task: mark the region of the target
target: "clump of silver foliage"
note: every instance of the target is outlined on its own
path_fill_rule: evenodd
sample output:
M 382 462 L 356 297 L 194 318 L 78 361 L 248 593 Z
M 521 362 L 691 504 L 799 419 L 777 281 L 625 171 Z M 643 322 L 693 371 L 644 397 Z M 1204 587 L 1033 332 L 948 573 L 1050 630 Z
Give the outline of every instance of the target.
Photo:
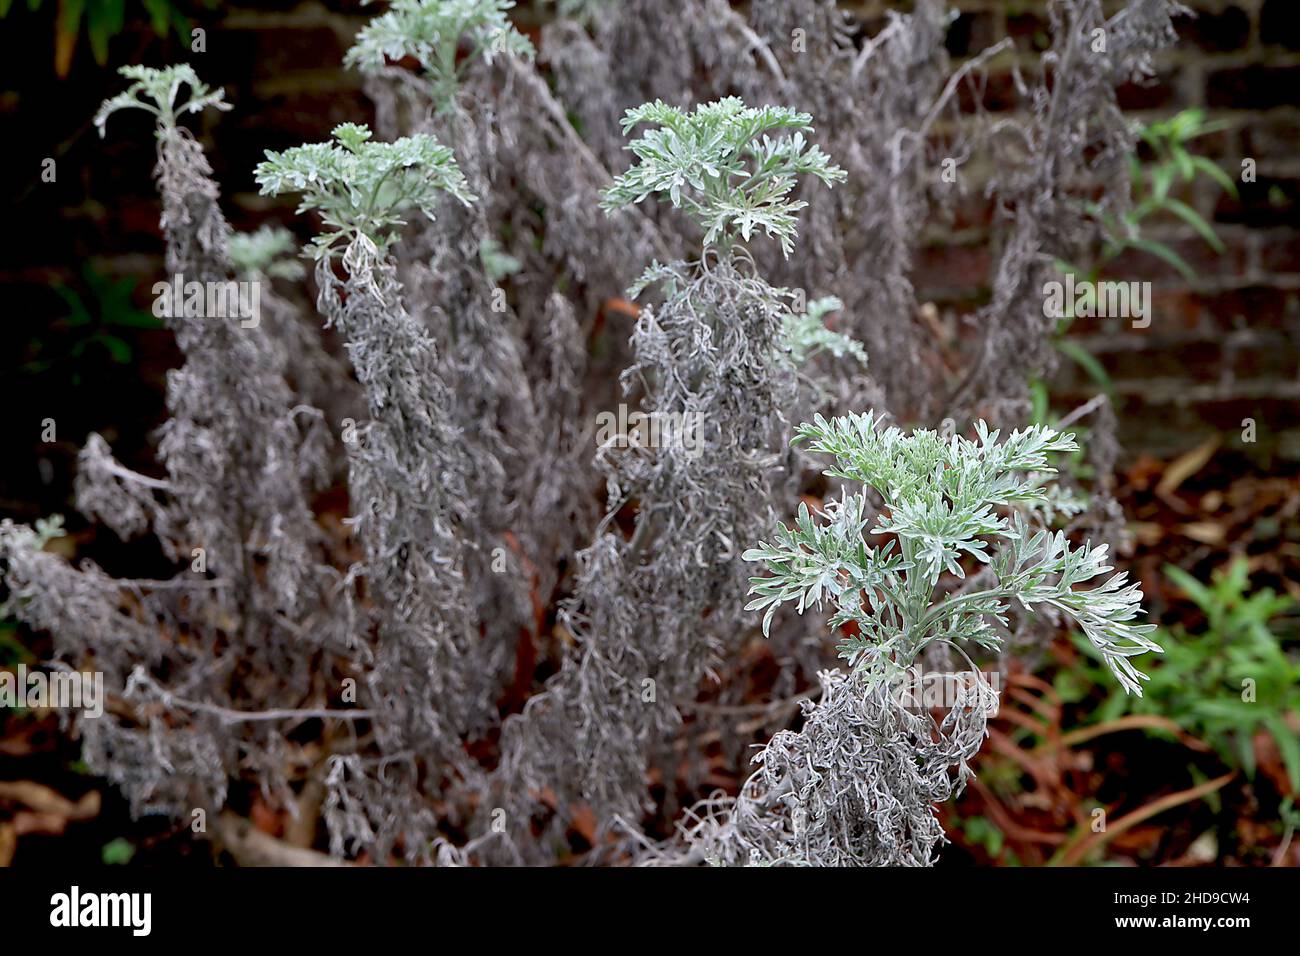
M 155 116 L 168 279 L 259 282 L 263 322 L 248 324 L 180 310 L 169 319 L 185 363 L 169 377 L 158 477 L 131 472 L 91 434 L 81 455 L 78 508 L 123 536 L 152 535 L 179 571 L 164 582 L 121 579 L 44 550 L 58 523 L 0 526 L 8 609 L 31 627 L 52 633 L 61 665 L 103 670 L 114 703 L 100 721 L 79 721 L 88 760 L 144 811 L 219 810 L 234 786 L 326 827 L 321 846 L 374 861 L 551 862 L 566 853 L 575 820 L 594 815 L 591 860 L 788 864 L 930 864 L 944 836 L 932 810 L 969 776 L 994 691 L 973 667 L 938 722 L 900 693 L 910 674 L 971 654 L 972 645 L 996 657 L 1072 620 L 1104 654 L 1125 689 L 1139 689 L 1129 656 L 1154 648 L 1133 621 L 1140 593 L 1120 575 L 1089 591 L 1122 521 L 1104 483 L 1091 488 L 1086 510 L 1048 482 L 1047 452 L 1067 452 L 1073 441 L 1048 429 L 1014 431 L 1001 443 L 982 420 L 1007 430 L 1026 419 L 1027 381 L 1053 365 L 1052 320 L 1040 299 L 1057 261 L 1080 262 L 1130 203 L 1124 162 L 1133 128 L 1116 107 L 1115 86 L 1152 75 L 1152 55 L 1174 40 L 1172 0 L 1133 0 L 1107 19 L 1100 0 L 1051 0 L 1051 49 L 1022 73 L 1009 39 L 954 65 L 943 46 L 954 11 L 941 0 L 921 0 L 861 37 L 833 0 L 573 0 L 560 2 L 536 49 L 510 22 L 508 0 L 393 0 L 358 36 L 347 62 L 375 101 L 378 142 L 367 127 L 344 124 L 331 139 L 269 156 L 256 175 L 267 194 L 296 194 L 321 218 L 312 276 L 285 256 L 297 243 L 282 229 L 233 234 L 218 206 L 219 191 L 199 142 L 178 120 L 228 108 L 187 66 L 122 71 L 133 82 L 99 114 L 141 107 Z M 984 196 L 992 204 L 990 300 L 967 314 L 923 305 L 912 282 L 927 228 Z M 755 739 L 768 739 L 738 796 L 719 795 L 677 815 L 678 769 L 712 736 L 735 769 Z M 772 572 L 752 582 L 781 674 L 757 723 L 727 716 L 748 711 L 739 660 L 759 644 L 741 551 Z M 351 519 L 340 534 L 313 513 L 314 492 L 345 481 Z M 1017 110 L 990 113 L 982 105 L 991 69 L 1009 71 Z M 789 601 L 798 611 L 829 605 L 831 626 L 852 632 L 832 670 L 823 617 L 772 613 Z M 1095 403 L 1088 447 L 1106 474 L 1110 410 Z M 648 814 L 678 818 L 679 838 L 657 845 L 641 832 Z M 311 296 L 347 360 L 324 347 Z M 1065 535 L 1086 531 L 1099 543 L 1074 548 Z
M 683 830 L 693 855 L 730 864 L 929 865 L 943 836 L 932 807 L 961 790 L 984 735 L 986 716 L 997 704 L 997 692 L 972 663 L 939 723 L 909 690 L 909 679 L 920 676 L 921 655 L 933 644 L 948 645 L 965 657 L 964 644 L 997 651 L 1010 608 L 1048 606 L 1069 617 L 1096 647 L 1126 691 L 1140 693 L 1141 675 L 1129 658 L 1161 649 L 1145 636 L 1155 625 L 1135 623 L 1142 594 L 1123 572 L 1086 591 L 1075 588 L 1109 571 L 1106 545 L 1072 547 L 1062 532 L 1047 528 L 1051 501 L 1045 483 L 1054 473 L 1046 454 L 1077 451 L 1073 437 L 1039 426 L 1011 433 L 1003 442 L 980 421 L 973 440 L 920 429 L 909 435 L 867 413 L 804 425 L 797 438 L 836 458 L 829 474 L 865 487 L 832 502 L 817 516 L 801 505 L 794 527 L 779 526 L 774 541 L 746 551 L 744 559 L 765 564 L 772 575 L 753 579 L 751 610 L 765 609 L 764 631 L 781 605 L 792 601 L 799 612 L 831 604 L 830 626 L 852 628 L 839 648 L 851 671 L 823 673 L 821 701 L 807 704 L 803 729 L 778 733 L 754 759 L 760 766 L 733 800 L 720 797 L 695 808 Z M 883 497 L 889 513 L 872 518 L 866 488 Z M 966 577 L 963 558 L 988 567 L 991 575 Z M 890 538 L 882 547 L 868 546 L 867 534 Z M 940 588 L 947 578 L 970 586 Z

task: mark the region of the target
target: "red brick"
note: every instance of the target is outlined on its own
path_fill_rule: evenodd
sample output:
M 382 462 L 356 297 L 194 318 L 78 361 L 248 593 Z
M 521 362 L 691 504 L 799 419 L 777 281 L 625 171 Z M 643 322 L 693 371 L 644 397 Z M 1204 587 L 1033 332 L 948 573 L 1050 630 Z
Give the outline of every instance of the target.
M 1040 52 L 1049 48 L 1051 44 L 1051 31 L 1049 22 L 1042 16 L 1027 12 L 1009 12 L 1006 17 L 1007 34 L 1017 40 L 1017 47 L 1022 50 L 1030 49 Z
M 1163 241 L 1192 269 L 1196 276 L 1236 277 L 1244 274 L 1247 266 L 1245 249 L 1228 243 L 1224 253 L 1220 254 L 1198 237 Z M 1112 261 L 1107 270 L 1108 277 L 1130 280 L 1156 281 L 1171 280 L 1181 283 L 1187 280 L 1182 273 L 1152 253 L 1137 249 L 1129 249 Z
M 1164 288 L 1152 291 L 1152 322 L 1165 332 L 1180 331 L 1189 332 L 1201 326 L 1202 322 L 1201 312 L 1193 292 L 1184 288 Z
M 1217 380 L 1224 366 L 1224 351 L 1218 341 L 1196 342 L 1173 341 L 1162 343 L 1158 337 L 1152 337 L 1152 344 L 1140 350 L 1124 351 L 1101 356 L 1113 379 L 1140 380 L 1151 378 L 1189 378 L 1200 382 Z
M 1217 293 L 1200 293 L 1192 296 L 1193 308 L 1202 316 L 1219 328 L 1227 330 L 1245 325 L 1254 328 L 1262 326 L 1281 327 L 1289 303 L 1294 301 L 1295 293 L 1262 285 L 1246 287 Z
M 1237 181 L 1238 196 L 1234 197 L 1225 193 L 1219 199 L 1214 212 L 1214 217 L 1217 221 L 1227 223 L 1248 223 L 1255 227 L 1290 226 L 1300 227 L 1300 178 L 1290 178 L 1258 176 L 1255 182 L 1251 183 Z
M 1171 331 L 1190 332 L 1202 325 L 1200 309 L 1192 292 L 1185 288 L 1152 289 L 1151 300 L 1151 311 L 1154 328 L 1157 324 L 1161 331 L 1167 333 Z M 1144 331 L 1132 329 L 1131 320 L 1097 317 L 1081 317 L 1074 320 L 1070 327 L 1070 336 L 1082 336 L 1107 335 L 1121 332 L 1141 335 Z M 1127 277 L 1116 272 L 1111 278 L 1116 281 L 1124 281 Z
M 1281 116 L 1266 114 L 1249 117 L 1243 120 L 1239 128 L 1240 153 L 1242 157 L 1253 157 L 1257 159 L 1267 157 L 1289 157 L 1294 154 L 1298 121 L 1295 116 Z M 1234 171 L 1234 177 L 1239 179 L 1240 169 L 1239 163 Z
M 926 246 L 919 252 L 914 280 L 919 294 L 923 299 L 927 291 L 962 289 L 978 289 L 987 286 L 990 264 L 989 251 L 986 245 L 960 245 Z
M 1293 274 L 1300 273 L 1300 234 L 1289 231 L 1284 232 L 1272 232 L 1261 236 L 1260 249 L 1260 268 L 1266 273 L 1286 273 Z
M 1268 109 L 1286 105 L 1300 104 L 1300 67 L 1276 67 L 1253 65 L 1247 67 L 1225 70 L 1211 74 L 1206 83 L 1206 104 L 1212 108 Z
M 986 76 L 981 82 L 977 82 L 977 92 L 972 92 L 971 83 L 964 82 L 959 85 L 957 98 L 960 110 L 967 113 L 974 112 L 977 104 L 990 111 L 1004 111 L 1012 109 L 1018 105 L 1019 99 L 1013 77 L 1009 73 L 995 72 Z
M 1156 110 L 1176 105 L 1177 92 L 1165 77 L 1139 83 L 1128 82 L 1116 87 L 1116 100 L 1121 109 L 1127 111 Z
M 1260 38 L 1262 43 L 1279 45 L 1292 50 L 1300 49 L 1300 7 L 1292 0 L 1267 0 L 1260 11 Z
M 1202 49 L 1211 52 L 1225 52 L 1242 49 L 1248 45 L 1250 37 L 1250 19 L 1247 13 L 1238 6 L 1230 6 L 1220 10 L 1203 9 L 1197 11 L 1197 16 L 1180 18 L 1177 22 L 1180 36 L 1188 39 Z
M 1300 371 L 1300 360 L 1296 349 L 1288 347 L 1286 340 L 1270 336 L 1271 340 L 1263 341 L 1252 347 L 1239 349 L 1227 349 L 1232 372 L 1239 379 L 1259 379 L 1283 381 L 1296 378 Z

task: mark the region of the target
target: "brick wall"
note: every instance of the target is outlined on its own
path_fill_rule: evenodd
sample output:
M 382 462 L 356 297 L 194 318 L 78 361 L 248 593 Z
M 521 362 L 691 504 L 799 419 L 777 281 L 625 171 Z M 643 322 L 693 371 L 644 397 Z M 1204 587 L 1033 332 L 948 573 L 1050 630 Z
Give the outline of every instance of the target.
M 1128 448 L 1164 456 L 1195 443 L 1210 429 L 1239 433 L 1241 418 L 1256 417 L 1261 442 L 1250 450 L 1266 468 L 1300 456 L 1298 357 L 1300 353 L 1300 160 L 1294 153 L 1300 108 L 1300 4 L 1294 0 L 1189 0 L 1202 16 L 1181 21 L 1182 42 L 1162 60 L 1156 83 L 1122 90 L 1122 104 L 1143 119 L 1198 105 L 1233 127 L 1202 141 L 1202 151 L 1238 179 L 1242 157 L 1256 159 L 1258 178 L 1234 200 L 1207 186 L 1190 199 L 1222 236 L 1228 251 L 1219 256 L 1187 229 L 1165 224 L 1158 233 L 1197 268 L 1193 283 L 1145 255 L 1117 262 L 1111 276 L 1156 282 L 1156 312 L 1148 330 L 1083 328 L 1081 339 L 1103 362 L 1114 379 Z M 11 315 L 0 327 L 0 355 L 14 355 L 67 309 L 52 287 L 65 283 L 84 292 L 82 268 L 139 282 L 139 303 L 160 269 L 157 201 L 150 180 L 152 149 L 146 117 L 119 113 L 102 143 L 89 122 L 100 100 L 122 86 L 110 69 L 95 64 L 83 35 L 66 79 L 54 76 L 53 4 L 35 14 L 16 8 L 0 26 L 0 66 L 6 73 L 0 116 L 6 127 L 5 182 L 18 193 L 8 228 L 0 231 L 0 273 Z M 358 0 L 272 0 L 266 3 L 186 8 L 207 34 L 207 52 L 192 54 L 179 37 L 156 38 L 144 22 L 132 22 L 110 45 L 109 64 L 190 61 L 206 81 L 226 86 L 234 111 L 199 120 L 235 228 L 249 228 L 264 218 L 267 202 L 256 195 L 251 173 L 263 150 L 321 138 L 335 123 L 372 116 L 355 76 L 339 66 L 352 35 L 370 14 Z M 165 332 L 128 335 L 137 352 L 129 366 L 101 362 L 76 373 L 84 400 L 68 403 L 61 375 L 5 376 L 0 388 L 6 407 L 59 408 L 69 458 L 87 430 L 105 430 L 128 461 L 147 454 L 147 432 L 159 421 L 161 376 L 177 362 Z M 975 299 L 988 267 L 984 206 L 974 201 L 949 231 L 933 234 L 919 258 L 921 295 L 942 305 Z M 1025 47 L 1042 47 L 1045 19 L 1042 0 L 960 0 L 947 45 L 958 60 L 1010 33 Z M 54 496 L 48 474 L 70 475 L 69 461 L 56 461 L 37 475 L 7 476 L 0 485 L 0 506 Z M 867 0 L 846 6 L 872 30 L 888 4 Z M 1007 109 L 1009 81 L 994 75 L 986 102 L 989 109 Z M 1088 383 L 1067 366 L 1061 388 L 1082 394 Z M 59 164 L 56 183 L 40 182 L 40 163 L 50 156 Z M 519 15 L 526 30 L 537 18 L 526 8 Z
M 1127 451 L 1167 457 L 1202 441 L 1211 430 L 1221 433 L 1232 448 L 1246 417 L 1257 419 L 1258 443 L 1249 447 L 1234 444 L 1263 468 L 1288 467 L 1300 458 L 1300 169 L 1300 3 L 1295 0 L 1184 0 L 1199 16 L 1179 19 L 1180 44 L 1160 58 L 1154 83 L 1120 89 L 1120 104 L 1136 118 L 1150 121 L 1193 106 L 1206 109 L 1208 119 L 1226 121 L 1230 128 L 1197 141 L 1195 151 L 1208 156 L 1237 182 L 1237 199 L 1204 179 L 1187 199 L 1214 227 L 1227 249 L 1219 255 L 1180 220 L 1155 225 L 1150 233 L 1172 247 L 1197 273 L 1193 282 L 1147 253 L 1128 255 L 1111 265 L 1107 277 L 1153 282 L 1153 320 L 1146 330 L 1081 319 L 1071 333 L 1103 363 L 1113 382 Z M 920 256 L 919 290 L 940 304 L 960 304 L 979 297 L 988 266 L 987 234 L 979 214 L 962 210 L 954 231 L 934 234 Z M 960 15 L 948 33 L 949 52 L 962 59 L 1009 33 L 1022 47 L 1042 48 L 1046 33 L 1044 3 L 1021 0 L 958 0 Z M 1081 397 L 1093 386 L 1077 367 L 1065 362 L 1057 384 L 1064 397 Z M 1009 80 L 994 75 L 984 104 L 989 110 L 1007 109 Z M 867 22 L 881 16 L 887 4 L 869 1 L 854 7 Z M 1239 181 L 1244 158 L 1256 161 L 1256 182 Z

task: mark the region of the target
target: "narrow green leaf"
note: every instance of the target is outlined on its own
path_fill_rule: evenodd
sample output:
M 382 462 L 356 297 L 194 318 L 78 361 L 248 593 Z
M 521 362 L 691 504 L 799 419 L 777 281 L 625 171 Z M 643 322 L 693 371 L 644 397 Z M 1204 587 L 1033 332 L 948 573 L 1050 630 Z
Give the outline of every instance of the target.
M 1217 183 L 1235 199 L 1238 195 L 1236 184 L 1232 178 L 1219 166 L 1205 156 L 1193 156 L 1191 159 L 1192 165 Z
M 1194 280 L 1197 276 L 1190 266 L 1175 252 L 1167 246 L 1157 241 L 1141 237 L 1129 240 L 1129 245 L 1156 256 L 1172 266 L 1188 280 Z
M 1067 339 L 1058 343 L 1059 350 L 1078 364 L 1104 391 L 1109 392 L 1112 388 L 1112 383 L 1103 365 L 1089 352 L 1078 343 Z
M 1221 254 L 1225 251 L 1224 245 L 1212 228 L 1196 211 L 1179 200 L 1171 198 L 1166 201 L 1166 208 L 1185 221 L 1217 252 Z

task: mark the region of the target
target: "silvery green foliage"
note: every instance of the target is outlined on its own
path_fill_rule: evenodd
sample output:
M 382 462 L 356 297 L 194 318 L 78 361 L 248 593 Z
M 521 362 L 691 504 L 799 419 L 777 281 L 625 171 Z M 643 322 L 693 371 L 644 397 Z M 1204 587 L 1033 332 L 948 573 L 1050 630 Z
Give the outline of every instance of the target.
M 334 142 L 308 145 L 268 155 L 255 174 L 265 193 L 301 192 L 301 209 L 317 210 L 326 229 L 311 248 L 317 259 L 318 309 L 342 335 L 368 404 L 369 416 L 349 446 L 352 521 L 365 556 L 352 573 L 363 578 L 375 633 L 366 696 L 373 706 L 377 754 L 333 757 L 326 808 L 334 852 L 365 847 L 382 860 L 399 846 L 410 860 L 428 860 L 437 820 L 427 802 L 445 788 L 466 783 L 476 772 L 461 745 L 461 735 L 484 727 L 494 718 L 495 668 L 486 662 L 464 578 L 465 548 L 461 534 L 472 514 L 468 483 L 478 480 L 452 419 L 451 398 L 440 372 L 436 346 L 426 327 L 408 312 L 392 251 L 396 227 L 413 211 L 429 217 L 444 192 L 465 205 L 474 200 L 450 152 L 425 133 L 387 143 L 372 143 L 367 128 L 346 124 L 334 130 Z
M 282 227 L 265 225 L 250 233 L 233 233 L 228 242 L 228 253 L 235 271 L 242 275 L 280 278 L 292 281 L 301 279 L 306 271 L 297 256 L 299 246 L 292 233 Z
M 104 439 L 92 433 L 83 452 L 76 488 L 79 509 L 126 537 L 153 533 L 167 557 L 183 565 L 172 579 L 161 581 L 115 579 L 87 562 L 78 570 L 39 548 L 43 541 L 10 524 L 3 534 L 12 612 L 32 627 L 52 632 L 57 660 L 103 671 L 108 693 L 122 701 L 102 717 L 79 723 L 87 765 L 122 787 L 135 812 L 159 811 L 185 818 L 194 807 L 220 808 L 230 779 L 252 774 L 272 801 L 293 805 L 282 734 L 287 722 L 249 716 L 271 708 L 293 713 L 323 703 L 316 667 L 335 667 L 341 644 L 326 605 L 332 577 L 307 499 L 324 467 L 324 446 L 318 411 L 299 404 L 283 377 L 281 354 L 260 327 L 241 328 L 238 317 L 204 316 L 174 308 L 167 321 L 185 358 L 167 377 L 168 418 L 158 448 L 166 477 L 139 475 L 115 461 Z M 158 161 L 155 172 L 162 200 L 167 272 L 183 281 L 223 282 L 231 278 L 230 235 L 202 148 L 176 119 L 209 106 L 226 109 L 220 90 L 210 92 L 185 65 L 164 70 L 125 68 L 132 87 L 105 103 L 95 120 L 99 129 L 118 110 L 139 108 L 155 116 Z
M 808 203 L 790 198 L 800 176 L 812 176 L 828 184 L 844 181 L 845 172 L 832 164 L 818 146 L 808 144 L 803 134 L 812 129 L 810 115 L 782 107 L 747 108 L 739 98 L 732 97 L 701 106 L 689 114 L 659 101 L 629 110 L 621 122 L 625 134 L 642 123 L 657 125 L 627 147 L 639 161 L 619 177 L 605 195 L 606 209 L 640 202 L 653 194 L 686 212 L 704 231 L 704 246 L 726 247 L 738 238 L 747 243 L 758 229 L 777 241 L 788 259 L 797 233 L 796 214 Z
M 1057 471 L 1048 464 L 1047 454 L 1078 451 L 1074 438 L 1040 426 L 1014 431 L 1003 442 L 980 421 L 975 440 L 956 435 L 947 440 L 925 428 L 908 435 L 896 427 L 881 428 L 873 413 L 818 420 L 799 429 L 797 440 L 809 441 L 811 451 L 833 455 L 837 462 L 826 474 L 873 488 L 886 502 L 890 515 L 879 517 L 871 533 L 892 535 L 898 545 L 863 551 L 868 503 L 863 491 L 828 508 L 826 524 L 815 524 L 805 506 L 794 528 L 781 528 L 774 543 L 745 552 L 746 560 L 765 561 L 774 576 L 754 580 L 754 608 L 766 608 L 765 628 L 779 604 L 796 599 L 799 612 L 826 599 L 837 606 L 830 626 L 854 622 L 860 633 L 841 649 L 847 658 L 883 676 L 898 658 L 905 667 L 932 641 L 970 641 L 995 650 L 1000 639 L 991 622 L 1003 622 L 1012 602 L 1031 610 L 1042 603 L 1069 615 L 1095 645 L 1125 690 L 1140 694 L 1140 678 L 1128 658 L 1160 648 L 1143 636 L 1156 626 L 1131 624 L 1140 611 L 1141 590 L 1122 572 L 1089 591 L 1073 588 L 1111 570 L 1105 563 L 1107 546 L 1071 548 L 1063 533 L 1034 528 L 1031 517 L 1054 506 L 1046 483 Z M 965 579 L 961 560 L 967 556 L 995 571 L 992 586 L 936 600 L 936 591 L 944 575 Z
M 107 119 L 114 113 L 124 109 L 140 109 L 155 115 L 159 131 L 178 128 L 178 118 L 189 113 L 200 113 L 208 107 L 220 110 L 230 110 L 230 105 L 224 101 L 224 90 L 218 87 L 215 91 L 199 80 L 193 69 L 186 63 L 160 69 L 138 66 L 125 66 L 118 71 L 121 75 L 134 81 L 125 91 L 105 101 L 95 115 L 94 123 L 101 137 L 105 136 Z M 184 87 L 190 88 L 184 98 L 180 98 Z
M 832 330 L 826 325 L 825 315 L 842 311 L 844 305 L 837 297 L 829 296 L 810 301 L 803 312 L 791 312 L 786 314 L 783 321 L 783 336 L 795 362 L 801 365 L 822 352 L 826 352 L 837 358 L 850 356 L 865 368 L 869 363 L 866 351 L 859 342 L 843 334 Z
M 1078 450 L 1072 437 L 1038 426 L 1010 433 L 1003 442 L 980 421 L 975 439 L 882 427 L 873 412 L 804 424 L 796 438 L 836 460 L 826 474 L 864 486 L 815 514 L 802 506 L 795 524 L 743 554 L 772 573 L 752 579 L 752 610 L 764 610 L 764 631 L 781 605 L 792 603 L 798 612 L 831 605 L 830 627 L 854 629 L 839 649 L 851 672 L 824 674 L 821 701 L 807 705 L 803 729 L 778 733 L 756 759 L 760 766 L 734 801 L 718 798 L 699 806 L 682 829 L 697 857 L 731 863 L 761 862 L 824 865 L 928 865 L 943 835 L 931 808 L 961 788 L 984 733 L 984 718 L 997 696 L 975 669 L 940 725 L 908 701 L 902 684 L 930 645 L 947 644 L 969 661 L 964 646 L 998 650 L 1013 605 L 1031 613 L 1047 607 L 1069 618 L 1098 649 L 1125 690 L 1139 693 L 1142 678 L 1130 658 L 1160 648 L 1146 636 L 1155 625 L 1136 623 L 1142 592 L 1121 573 L 1086 591 L 1078 587 L 1108 572 L 1106 545 L 1077 547 L 1042 523 L 1052 504 L 1048 454 Z M 872 520 L 867 488 L 881 496 L 888 508 Z M 989 569 L 967 581 L 963 560 Z M 871 546 L 868 535 L 889 536 L 887 544 Z
M 658 155 L 678 155 L 687 190 L 670 173 L 660 178 L 635 167 L 607 190 L 608 208 L 663 192 L 668 202 L 689 204 L 709 237 L 698 261 L 652 265 L 629 293 L 636 297 L 652 284 L 660 290 L 661 304 L 643 307 L 632 338 L 634 363 L 622 376 L 625 390 L 654 421 L 678 423 L 657 445 L 607 435 L 598 460 L 606 475 L 609 513 L 594 543 L 578 556 L 579 577 L 561 618 L 579 645 L 542 692 L 529 700 L 522 715 L 505 722 L 490 805 L 508 807 L 507 820 L 531 821 L 538 792 L 550 792 L 561 815 L 580 800 L 593 807 L 603 831 L 618 820 L 634 828 L 647 807 L 646 772 L 653 763 L 671 768 L 669 745 L 681 722 L 679 707 L 695 700 L 701 682 L 732 650 L 740 632 L 744 586 L 735 548 L 770 520 L 780 484 L 782 411 L 794 394 L 794 371 L 781 335 L 791 293 L 771 287 L 757 274 L 746 246 L 757 214 L 777 241 L 793 243 L 793 211 L 784 205 L 788 182 L 804 171 L 834 183 L 839 171 L 799 136 L 811 118 L 787 109 L 752 110 L 730 99 L 685 113 L 657 104 L 629 114 L 629 123 L 662 123 L 686 143 L 711 153 L 715 179 L 690 184 L 689 158 L 653 130 L 631 147 L 648 164 Z M 606 527 L 629 505 L 637 510 L 630 540 Z M 502 853 L 526 859 L 529 842 L 515 823 Z M 748 178 L 752 191 L 729 182 Z
M 347 122 L 333 129 L 334 141 L 299 146 L 279 153 L 268 151 L 267 160 L 257 166 L 256 178 L 264 194 L 301 193 L 298 212 L 318 211 L 324 227 L 308 249 L 318 262 L 338 255 L 338 250 L 366 249 L 369 256 L 386 257 L 411 211 L 431 218 L 445 194 L 467 205 L 473 197 L 450 149 L 428 134 L 417 134 L 392 142 L 371 142 L 372 134 L 367 127 Z
M 510 0 L 391 0 L 388 11 L 376 17 L 359 32 L 354 45 L 345 56 L 345 64 L 371 72 L 378 71 L 389 62 L 411 57 L 417 62 L 430 85 L 430 94 L 438 111 L 452 108 L 467 70 L 478 59 L 491 63 L 499 54 L 528 58 L 535 54 L 531 42 L 517 31 L 506 15 L 515 4 Z M 469 57 L 459 57 L 459 50 L 468 47 Z

